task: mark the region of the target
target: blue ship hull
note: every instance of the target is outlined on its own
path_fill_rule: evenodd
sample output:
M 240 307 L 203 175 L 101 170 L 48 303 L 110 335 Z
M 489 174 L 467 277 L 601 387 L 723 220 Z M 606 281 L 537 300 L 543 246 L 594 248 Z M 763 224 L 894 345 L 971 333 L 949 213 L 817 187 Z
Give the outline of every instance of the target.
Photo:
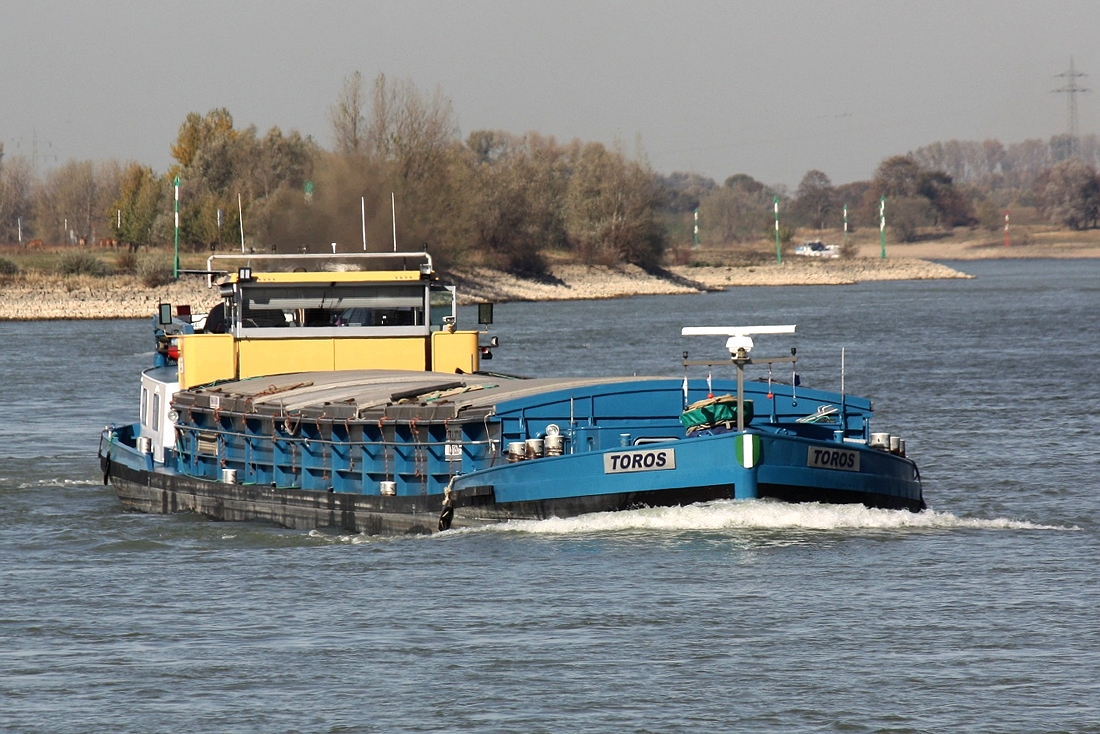
M 178 393 L 172 403 L 178 415 L 173 443 L 160 449 L 140 444 L 140 424 L 105 429 L 99 451 L 104 473 L 128 509 L 146 512 L 194 511 L 221 520 L 261 520 L 295 528 L 331 527 L 365 533 L 431 532 L 513 519 L 539 519 L 652 506 L 672 506 L 719 499 L 773 498 L 793 502 L 861 503 L 873 507 L 919 511 L 924 505 L 917 466 L 901 451 L 876 444 L 870 431 L 871 405 L 865 399 L 777 384 L 744 383 L 744 399 L 755 404 L 755 415 L 743 431 L 728 423 L 686 435 L 680 419 L 685 403 L 707 397 L 707 385 L 667 378 L 524 380 L 488 375 L 364 371 L 336 373 L 301 373 L 225 383 Z M 714 393 L 735 391 L 734 381 L 714 381 Z
M 807 457 L 814 451 L 831 452 L 839 450 L 828 443 L 795 437 L 750 433 L 729 432 L 678 441 L 673 447 L 655 443 L 642 448 L 619 449 L 557 457 L 495 467 L 459 477 L 454 484 L 456 494 L 492 494 L 494 507 L 468 511 L 471 516 L 499 519 L 532 516 L 531 508 L 544 506 L 588 508 L 579 511 L 598 511 L 650 505 L 678 505 L 707 500 L 771 498 L 795 502 L 860 503 L 873 507 L 919 511 L 924 508 L 919 476 L 913 461 L 872 449 L 838 449 L 860 454 L 859 471 L 807 467 Z M 608 459 L 655 458 L 650 464 L 658 464 L 661 453 L 675 455 L 675 468 L 645 466 L 620 473 L 608 473 Z M 746 467 L 738 461 L 738 447 L 746 438 L 760 442 L 755 466 Z

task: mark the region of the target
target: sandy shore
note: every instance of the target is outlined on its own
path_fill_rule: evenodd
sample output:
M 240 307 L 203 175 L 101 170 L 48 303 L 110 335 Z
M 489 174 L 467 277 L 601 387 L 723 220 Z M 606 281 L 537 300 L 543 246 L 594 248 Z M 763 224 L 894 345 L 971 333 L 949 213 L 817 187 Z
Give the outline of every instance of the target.
M 447 275 L 458 285 L 464 303 L 484 301 L 538 301 L 612 298 L 639 295 L 695 293 L 735 286 L 790 285 L 833 285 L 875 280 L 902 280 L 971 277 L 941 264 L 907 257 L 886 259 L 864 258 L 843 261 L 789 258 L 786 262 L 737 267 L 676 267 L 655 275 L 634 266 L 615 268 L 560 265 L 553 269 L 553 277 L 539 283 L 488 269 L 457 270 Z M 132 277 L 70 278 L 56 277 L 0 280 L 0 320 L 80 319 L 103 318 L 150 318 L 159 303 L 190 304 L 195 313 L 208 311 L 218 300 L 217 289 L 207 288 L 204 278 L 183 279 L 166 287 L 148 289 Z
M 1018 233 L 1007 247 L 1004 243 L 1003 235 L 997 234 L 969 241 L 933 240 L 911 243 L 891 243 L 887 245 L 888 260 L 897 257 L 933 260 L 1020 259 L 1033 259 L 1100 258 L 1100 243 L 1097 239 L 1095 230 L 1084 233 L 1073 233 L 1056 230 L 1024 235 Z M 880 258 L 880 245 L 876 242 L 860 246 L 859 255 L 864 258 Z

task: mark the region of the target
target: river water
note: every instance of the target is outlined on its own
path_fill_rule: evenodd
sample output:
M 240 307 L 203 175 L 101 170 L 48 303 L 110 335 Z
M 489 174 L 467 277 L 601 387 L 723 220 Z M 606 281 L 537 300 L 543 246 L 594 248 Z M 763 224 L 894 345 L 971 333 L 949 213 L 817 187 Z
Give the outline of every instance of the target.
M 843 347 L 845 389 L 875 400 L 877 429 L 902 435 L 921 468 L 930 510 L 919 515 L 854 507 L 733 502 L 514 524 L 423 538 L 374 538 L 123 512 L 94 460 L 99 429 L 135 417 L 138 370 L 152 362 L 151 327 L 148 321 L 0 323 L 0 730 L 16 732 L 793 732 L 1100 732 L 1100 451 L 1100 383 L 1096 362 L 1100 315 L 1100 261 L 986 261 L 954 264 L 977 279 L 826 287 L 739 288 L 724 293 L 496 307 L 496 371 L 529 375 L 680 374 L 683 350 L 699 359 L 721 355 L 721 338 L 679 337 L 680 326 L 797 323 L 796 335 L 758 338 L 759 354 L 797 350 L 803 385 L 839 389 Z

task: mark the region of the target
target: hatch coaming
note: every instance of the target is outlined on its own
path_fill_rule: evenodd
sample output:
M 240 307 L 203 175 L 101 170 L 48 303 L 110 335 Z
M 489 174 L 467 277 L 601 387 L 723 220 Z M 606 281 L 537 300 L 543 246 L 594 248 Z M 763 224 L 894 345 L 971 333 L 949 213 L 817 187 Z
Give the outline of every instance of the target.
M 216 480 L 222 467 L 237 468 L 238 481 L 367 494 L 379 493 L 382 483 L 394 482 L 399 494 L 440 493 L 452 477 L 506 463 L 511 444 L 560 434 L 563 454 L 574 454 L 686 438 L 680 417 L 685 401 L 682 380 L 670 377 L 578 378 L 523 380 L 500 376 L 365 370 L 342 373 L 313 372 L 236 381 L 182 391 L 177 395 L 180 471 Z M 746 398 L 760 401 L 754 431 L 834 441 L 838 431 L 851 438 L 864 436 L 870 415 L 869 401 L 786 385 L 749 382 L 745 387 Z M 844 406 L 828 423 L 801 424 L 797 421 L 821 406 Z M 699 399 L 706 388 L 690 384 L 688 398 Z M 728 391 L 730 383 L 715 380 L 713 390 Z
M 194 476 L 218 480 L 222 468 L 236 468 L 238 482 L 360 494 L 380 494 L 384 483 L 392 483 L 398 495 L 441 494 L 453 475 L 489 465 L 499 453 L 499 429 L 485 410 L 462 411 L 456 418 L 454 405 L 392 406 L 376 415 L 343 418 L 333 409 L 276 413 L 269 405 L 261 411 L 242 412 L 221 409 L 221 401 L 213 401 L 216 406 L 180 405 L 179 446 L 180 472 Z
M 395 482 L 398 494 L 422 492 L 441 493 L 452 476 L 485 468 L 503 460 L 504 425 L 495 415 L 501 400 L 529 399 L 556 386 L 559 392 L 602 383 L 617 384 L 623 380 L 519 380 L 499 376 L 362 372 L 342 374 L 308 373 L 232 382 L 184 391 L 177 395 L 180 471 L 192 475 L 216 480 L 222 468 L 236 468 L 238 481 L 325 490 L 377 493 L 382 482 Z

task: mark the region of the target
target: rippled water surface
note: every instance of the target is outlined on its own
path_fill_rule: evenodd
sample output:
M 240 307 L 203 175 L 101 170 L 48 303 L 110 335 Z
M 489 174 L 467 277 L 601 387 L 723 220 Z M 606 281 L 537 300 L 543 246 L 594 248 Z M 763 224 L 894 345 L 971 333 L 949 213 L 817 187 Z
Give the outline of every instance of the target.
M 973 732 L 1100 731 L 1100 588 L 1099 371 L 1100 261 L 960 263 L 975 280 L 866 284 L 844 287 L 739 288 L 725 293 L 573 303 L 497 305 L 495 370 L 521 374 L 681 374 L 680 356 L 716 357 L 722 342 L 678 336 L 681 325 L 798 323 L 797 335 L 758 340 L 760 353 L 797 348 L 806 385 L 839 389 L 843 346 L 846 390 L 875 400 L 876 428 L 902 435 L 921 468 L 930 510 L 918 515 L 853 507 L 730 502 L 504 525 L 425 538 L 372 538 L 121 512 L 94 459 L 101 426 L 134 418 L 138 370 L 152 360 L 148 321 L 0 323 L 0 731 L 233 732 L 693 732 L 704 731 Z

